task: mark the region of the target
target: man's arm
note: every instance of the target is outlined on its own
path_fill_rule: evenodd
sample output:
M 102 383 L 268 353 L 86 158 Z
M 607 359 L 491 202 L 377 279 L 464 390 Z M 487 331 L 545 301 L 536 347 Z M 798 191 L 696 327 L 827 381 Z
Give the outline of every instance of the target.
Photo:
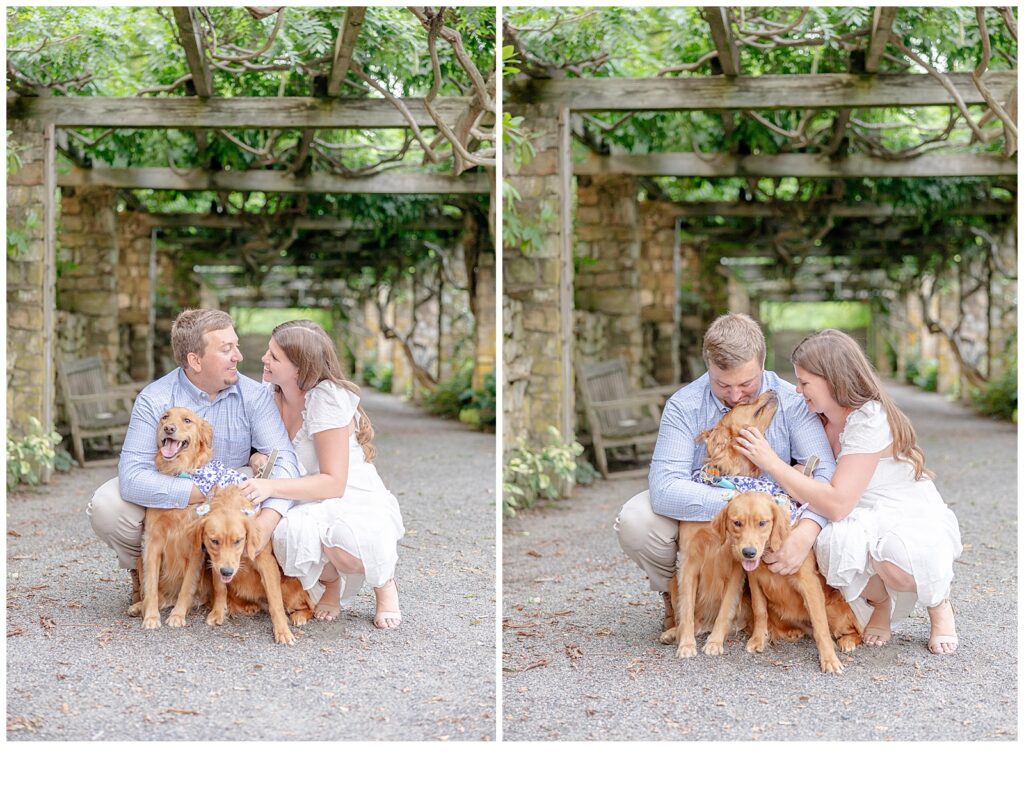
M 697 431 L 693 412 L 684 410 L 673 396 L 665 406 L 649 475 L 651 506 L 655 513 L 677 520 L 696 521 L 710 520 L 727 504 L 730 491 L 693 482 L 692 477 Z
M 162 474 L 155 469 L 155 458 L 157 450 L 156 433 L 160 417 L 166 408 L 154 408 L 152 400 L 144 390 L 135 401 L 118 464 L 119 488 L 121 496 L 124 500 L 146 507 L 161 508 L 185 508 L 189 503 L 194 487 L 190 481 Z

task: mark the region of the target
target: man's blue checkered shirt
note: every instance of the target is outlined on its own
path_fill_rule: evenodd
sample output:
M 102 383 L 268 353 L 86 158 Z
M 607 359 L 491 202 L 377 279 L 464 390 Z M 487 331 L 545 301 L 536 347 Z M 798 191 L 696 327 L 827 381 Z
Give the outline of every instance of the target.
M 709 375 L 705 374 L 675 393 L 668 401 L 664 409 L 649 476 L 651 506 L 655 513 L 677 520 L 702 521 L 713 519 L 726 505 L 727 490 L 694 482 L 691 476 L 702 467 L 706 457 L 706 445 L 694 441 L 699 434 L 715 426 L 729 409 L 711 393 Z M 793 386 L 773 372 L 764 371 L 760 393 L 773 388 L 778 394 L 779 408 L 765 435 L 770 446 L 785 461 L 803 463 L 813 454 L 821 460 L 814 472 L 815 479 L 829 482 L 837 465 L 819 417 L 811 412 Z M 805 512 L 804 517 L 813 519 L 824 528 L 828 521 L 817 513 Z
M 241 374 L 236 384 L 220 391 L 211 404 L 208 395 L 188 380 L 182 369 L 178 368 L 146 387 L 136 398 L 119 463 L 119 488 L 123 499 L 145 507 L 166 508 L 184 508 L 188 503 L 193 482 L 158 473 L 155 466 L 156 432 L 160 417 L 170 407 L 184 407 L 192 410 L 211 424 L 214 432 L 213 449 L 215 458 L 236 469 L 247 465 L 252 447 L 266 454 L 277 447 L 279 455 L 270 478 L 300 477 L 298 461 L 270 391 L 259 383 Z M 286 499 L 270 498 L 262 505 L 284 514 L 294 502 Z

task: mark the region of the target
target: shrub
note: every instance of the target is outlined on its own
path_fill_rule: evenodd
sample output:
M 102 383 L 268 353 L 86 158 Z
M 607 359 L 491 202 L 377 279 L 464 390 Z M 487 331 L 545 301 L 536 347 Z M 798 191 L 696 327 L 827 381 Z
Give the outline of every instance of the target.
M 30 416 L 29 422 L 30 434 L 17 440 L 8 434 L 6 451 L 7 455 L 7 489 L 11 490 L 22 482 L 34 486 L 47 479 L 51 469 L 66 471 L 71 468 L 72 460 L 69 454 L 63 449 L 59 450 L 55 448 L 62 440 L 60 434 L 55 431 L 46 433 L 38 419 Z
M 521 438 L 516 447 L 507 453 L 503 475 L 503 511 L 506 516 L 514 516 L 517 511 L 532 506 L 541 498 L 556 499 L 568 497 L 581 471 L 577 459 L 584 449 L 578 442 L 564 443 L 557 428 L 548 427 L 548 444 L 539 451 L 531 450 Z M 581 474 L 586 481 L 589 472 L 585 468 Z M 589 480 L 593 480 L 593 474 L 589 474 Z M 593 468 L 586 464 L 591 473 Z
M 434 388 L 424 392 L 422 399 L 424 407 L 431 413 L 446 418 L 458 418 L 462 409 L 467 405 L 467 401 L 462 398 L 465 393 L 470 391 L 472 376 L 473 365 L 472 361 L 465 361 L 454 375 L 438 383 Z
M 479 430 L 493 430 L 496 422 L 496 380 L 495 373 L 492 369 L 484 378 L 483 388 L 477 389 L 467 388 L 459 397 L 465 404 L 459 414 L 460 420 Z
M 996 418 L 1011 420 L 1016 422 L 1017 402 L 1017 369 L 1015 361 L 1010 368 L 1000 377 L 987 383 L 983 388 L 971 390 L 971 399 L 980 412 Z
M 389 363 L 379 363 L 375 361 L 368 361 L 363 365 L 362 378 L 362 382 L 375 388 L 383 393 L 391 393 L 392 385 L 393 366 Z

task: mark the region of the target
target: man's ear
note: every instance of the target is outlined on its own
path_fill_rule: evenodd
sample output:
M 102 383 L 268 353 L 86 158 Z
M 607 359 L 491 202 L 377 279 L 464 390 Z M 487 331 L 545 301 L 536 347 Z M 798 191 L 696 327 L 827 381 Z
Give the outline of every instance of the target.
M 198 353 L 190 352 L 186 356 L 186 365 L 189 370 L 195 372 L 201 372 L 201 359 Z

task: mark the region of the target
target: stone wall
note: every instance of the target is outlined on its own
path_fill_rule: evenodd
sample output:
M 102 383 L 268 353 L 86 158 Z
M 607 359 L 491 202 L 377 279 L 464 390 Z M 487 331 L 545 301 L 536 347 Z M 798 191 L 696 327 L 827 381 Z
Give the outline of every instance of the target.
M 46 401 L 47 373 L 51 388 L 55 383 L 54 364 L 46 361 L 43 342 L 52 332 L 45 329 L 43 306 L 52 307 L 45 279 L 45 252 L 44 232 L 46 193 L 44 186 L 44 156 L 43 125 L 33 121 L 7 119 L 8 153 L 15 153 L 20 164 L 13 172 L 9 167 L 7 181 L 7 267 L 6 276 L 7 298 L 7 397 L 8 435 L 21 436 L 27 433 L 29 416 L 44 421 L 52 416 L 52 396 Z
M 561 288 L 560 254 L 562 226 L 559 201 L 558 146 L 558 110 L 548 105 L 518 106 L 508 105 L 504 109 L 516 116 L 523 116 L 530 125 L 535 156 L 516 173 L 512 173 L 512 157 L 505 157 L 506 183 L 520 196 L 515 205 L 516 216 L 533 232 L 528 243 L 504 245 L 503 272 L 503 356 L 504 362 L 503 415 L 506 446 L 514 444 L 517 436 L 522 435 L 535 444 L 546 443 L 548 427 L 562 428 L 562 409 L 565 404 L 573 405 L 573 387 L 566 384 L 562 371 L 563 351 L 571 342 L 563 341 L 560 294 Z
M 639 274 L 641 315 L 643 330 L 644 373 L 653 377 L 654 381 L 661 384 L 673 384 L 681 381 L 679 293 L 682 271 L 694 268 L 690 258 L 685 258 L 683 252 L 676 253 L 676 213 L 672 203 L 652 201 L 640 204 L 641 239 L 642 243 Z
M 153 253 L 153 220 L 148 214 L 130 212 L 119 215 L 119 261 L 117 273 L 117 295 L 119 342 L 119 372 L 129 381 L 152 380 L 155 376 L 153 348 L 154 334 L 150 320 L 153 304 L 154 289 L 150 274 L 150 264 Z
M 79 318 L 76 326 L 84 335 L 85 351 L 78 353 L 78 357 L 98 355 L 102 358 L 110 384 L 120 383 L 119 366 L 118 296 L 117 289 L 120 247 L 115 192 L 107 188 L 65 188 L 61 194 L 61 220 L 59 236 L 57 295 L 57 308 Z
M 601 359 L 621 358 L 625 361 L 634 385 L 639 385 L 644 368 L 644 361 L 640 282 L 641 233 L 636 181 L 632 176 L 583 176 L 577 180 L 577 223 L 574 231 L 576 272 L 575 291 L 575 307 L 579 310 L 600 313 L 607 317 L 609 347 Z

